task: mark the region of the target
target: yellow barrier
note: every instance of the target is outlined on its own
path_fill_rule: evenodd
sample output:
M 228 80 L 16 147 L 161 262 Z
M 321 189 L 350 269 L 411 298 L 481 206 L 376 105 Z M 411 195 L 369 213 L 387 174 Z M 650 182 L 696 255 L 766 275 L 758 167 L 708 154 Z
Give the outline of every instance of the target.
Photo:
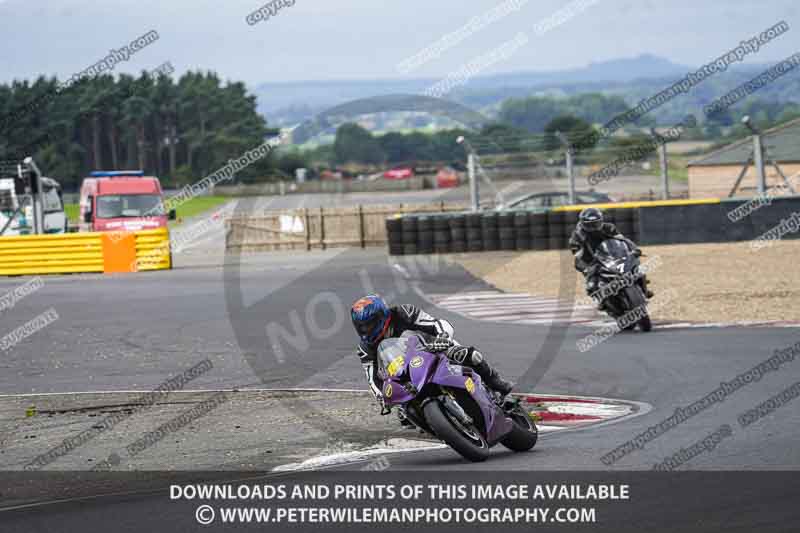
M 106 232 L 100 232 L 0 237 L 0 275 L 17 275 L 118 272 L 125 271 L 171 269 L 171 258 L 169 252 L 169 234 L 166 228 L 133 232 L 136 239 L 117 239 L 109 238 L 111 234 Z M 120 256 L 135 258 L 128 267 L 120 267 Z M 135 246 L 135 250 L 125 250 L 126 246 Z
M 135 232 L 136 236 L 135 244 L 136 248 L 137 270 L 141 271 L 146 270 L 155 270 L 168 269 L 172 268 L 169 234 L 167 228 L 163 228 L 155 230 L 145 230 Z
M 667 200 L 645 201 L 636 201 L 612 203 L 590 204 L 584 204 L 564 206 L 554 208 L 553 211 L 568 211 L 581 210 L 588 207 L 593 207 L 601 209 L 616 209 L 667 206 L 696 205 L 709 204 L 717 204 L 722 202 L 717 198 L 706 198 L 704 199 L 685 199 Z

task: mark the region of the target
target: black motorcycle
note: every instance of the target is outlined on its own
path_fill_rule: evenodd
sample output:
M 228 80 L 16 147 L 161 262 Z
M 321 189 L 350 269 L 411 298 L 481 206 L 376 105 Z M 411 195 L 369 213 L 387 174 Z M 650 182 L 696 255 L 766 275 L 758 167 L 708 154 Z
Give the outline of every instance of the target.
M 639 256 L 635 254 L 626 242 L 618 239 L 606 239 L 598 247 L 594 254 L 595 262 L 594 269 L 599 278 L 599 287 L 592 296 L 598 301 L 602 302 L 601 308 L 617 321 L 618 326 L 624 330 L 632 330 L 638 325 L 642 331 L 647 332 L 652 329 L 652 323 L 648 313 L 646 296 L 642 288 L 640 280 L 643 274 L 640 270 Z

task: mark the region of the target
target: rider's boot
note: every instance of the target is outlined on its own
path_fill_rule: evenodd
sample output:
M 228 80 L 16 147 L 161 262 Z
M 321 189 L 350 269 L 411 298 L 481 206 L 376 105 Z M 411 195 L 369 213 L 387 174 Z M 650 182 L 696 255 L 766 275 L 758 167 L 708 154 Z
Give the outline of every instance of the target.
M 415 426 L 412 422 L 411 423 L 402 411 L 398 409 L 397 411 L 397 415 L 401 425 L 402 426 L 406 428 L 414 428 Z
M 596 296 L 597 291 L 598 293 L 599 285 L 596 279 L 592 277 L 587 277 L 586 280 L 585 288 L 587 295 L 590 299 L 594 301 L 596 309 L 600 311 L 604 311 L 604 300 L 599 300 Z
M 472 366 L 487 386 L 492 389 L 500 393 L 504 396 L 509 394 L 513 388 L 514 384 L 502 378 L 495 368 L 491 367 L 479 351 L 474 350 L 472 355 L 473 361 Z
M 601 300 L 593 299 L 595 303 L 596 309 L 599 311 L 605 311 L 606 309 L 605 300 Z
M 482 380 L 489 388 L 498 392 L 505 396 L 512 390 L 513 384 L 503 379 L 485 360 L 481 352 L 473 347 L 455 346 L 446 353 L 449 359 L 459 364 L 467 366 L 475 370 Z
M 647 298 L 649 299 L 653 298 L 654 294 L 654 292 L 649 289 L 649 279 L 648 281 L 645 275 L 643 275 L 639 280 L 639 282 Z

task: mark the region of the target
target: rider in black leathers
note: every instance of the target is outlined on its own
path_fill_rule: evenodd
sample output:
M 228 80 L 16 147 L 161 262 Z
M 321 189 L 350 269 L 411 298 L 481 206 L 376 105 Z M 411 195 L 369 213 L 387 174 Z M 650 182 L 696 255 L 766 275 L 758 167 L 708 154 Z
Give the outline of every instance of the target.
M 508 394 L 514 385 L 506 381 L 488 363 L 481 352 L 471 346 L 462 346 L 453 338 L 454 328 L 448 321 L 436 318 L 413 305 L 388 306 L 379 295 L 368 295 L 354 302 L 351 312 L 353 324 L 361 339 L 357 352 L 371 390 L 378 400 L 382 400 L 382 382 L 377 371 L 377 349 L 382 339 L 398 337 L 406 330 L 422 333 L 428 351 L 445 353 L 449 360 L 455 363 L 473 368 L 488 387 L 504 395 Z
M 604 240 L 611 238 L 622 240 L 628 244 L 635 255 L 641 256 L 641 251 L 633 241 L 618 232 L 615 225 L 604 221 L 602 211 L 595 208 L 586 208 L 579 214 L 579 221 L 569 240 L 569 246 L 575 257 L 575 268 L 585 276 L 587 294 L 591 296 L 599 287 L 599 278 L 595 264 L 594 251 Z M 654 294 L 648 288 L 648 281 L 643 273 L 638 282 L 648 298 L 652 298 Z

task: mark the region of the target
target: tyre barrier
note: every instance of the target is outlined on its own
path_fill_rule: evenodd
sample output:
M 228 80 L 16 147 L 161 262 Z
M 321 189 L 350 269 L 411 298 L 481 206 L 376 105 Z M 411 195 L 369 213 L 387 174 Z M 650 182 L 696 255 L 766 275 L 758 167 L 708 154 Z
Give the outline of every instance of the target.
M 496 212 L 488 212 L 481 215 L 481 233 L 483 245 L 483 249 L 486 251 L 495 251 L 500 249 L 498 223 L 498 216 Z
M 417 246 L 417 253 L 422 254 L 430 254 L 434 252 L 434 238 L 432 221 L 430 216 L 419 216 L 417 219 L 417 238 L 416 242 Z
M 479 213 L 453 213 L 426 215 L 407 215 L 400 218 L 390 218 L 386 220 L 389 255 L 431 254 L 494 251 L 516 251 L 564 249 L 574 226 L 565 223 L 572 218 L 562 213 L 534 213 L 527 211 L 490 211 Z
M 400 218 L 386 219 L 389 255 L 431 254 L 494 251 L 564 250 L 575 225 L 570 222 L 576 218 L 562 212 L 536 213 L 525 211 L 491 211 L 480 213 L 467 213 L 424 215 L 407 215 Z
M 568 206 L 543 213 L 527 211 L 493 211 L 478 213 L 453 213 L 430 215 L 408 215 L 400 219 L 389 219 L 386 223 L 389 236 L 389 251 L 391 255 L 418 253 L 454 253 L 488 251 L 564 250 L 568 248 L 569 238 L 577 223 L 580 206 Z M 606 221 L 614 224 L 619 232 L 641 245 L 648 245 L 714 242 L 730 242 L 756 239 L 780 224 L 800 226 L 800 196 L 774 198 L 769 205 L 765 205 L 734 221 L 733 211 L 747 203 L 746 200 L 722 200 L 717 199 L 652 202 L 636 202 L 602 205 Z M 800 230 L 784 232 L 783 239 L 800 238 Z

